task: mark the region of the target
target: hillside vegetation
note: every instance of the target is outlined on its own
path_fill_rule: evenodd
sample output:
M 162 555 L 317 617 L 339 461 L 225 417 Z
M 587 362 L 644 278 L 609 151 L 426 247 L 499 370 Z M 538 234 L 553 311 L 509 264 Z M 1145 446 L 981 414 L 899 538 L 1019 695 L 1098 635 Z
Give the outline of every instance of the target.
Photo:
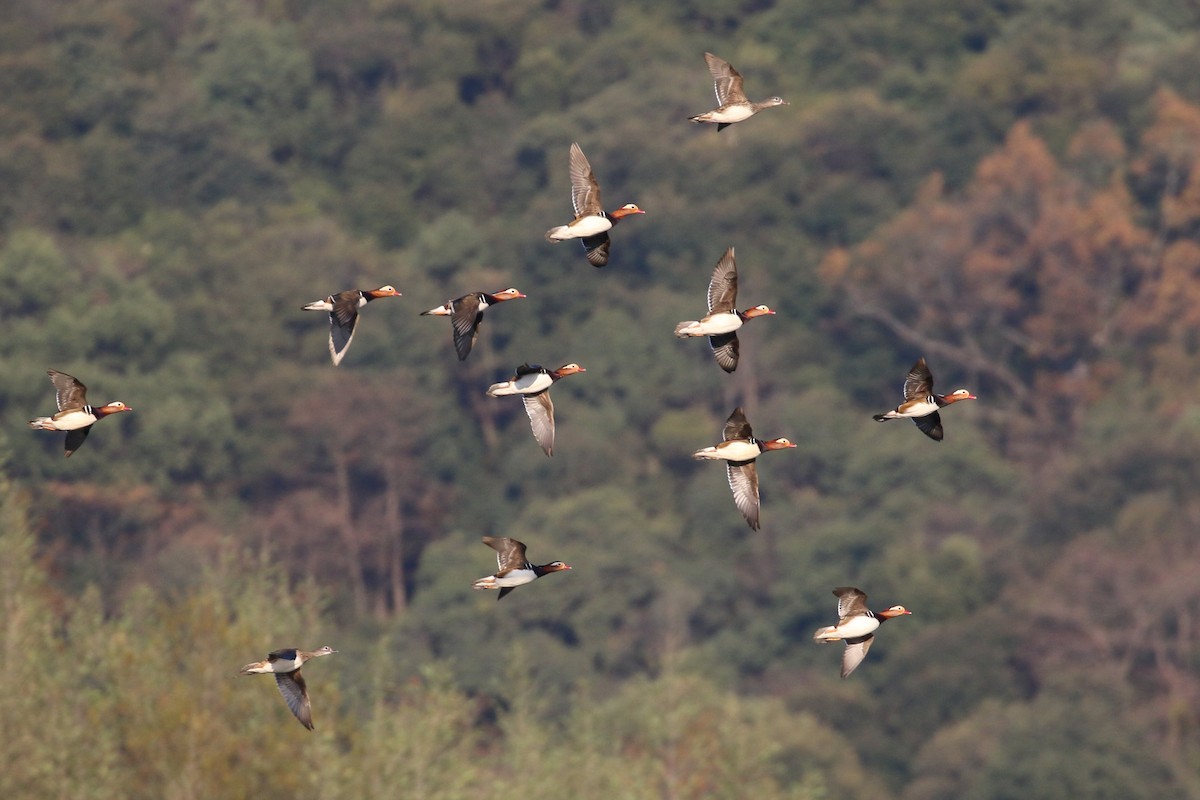
M 1200 8 L 1157 0 L 912 0 L 631 3 L 561 0 L 449 3 L 420 0 L 9 0 L 0 19 L 0 445 L 0 795 L 13 798 L 416 797 L 841 798 L 845 800 L 1119 800 L 1200 798 L 1200 499 Z M 740 303 L 778 311 L 743 330 L 739 370 L 726 376 L 703 342 L 672 337 L 675 323 L 701 315 L 709 273 L 730 245 L 740 265 Z M 543 231 L 571 219 L 567 151 L 576 141 L 590 158 L 610 209 L 632 201 L 647 211 L 615 230 L 610 265 L 594 270 L 575 242 L 548 244 Z M 761 459 L 762 530 L 746 528 L 719 465 L 692 460 L 740 404 L 760 437 L 786 436 L 799 446 Z M 812 631 L 835 620 L 834 586 L 861 586 L 876 610 L 900 602 L 914 613 L 888 625 L 855 675 L 839 679 L 840 646 L 814 645 Z M 121 399 L 135 410 L 99 423 L 81 451 L 64 460 L 61 435 L 29 431 L 25 422 L 54 409 L 47 367 L 78 376 L 95 404 Z M 522 362 L 587 367 L 553 389 L 559 430 L 553 459 L 540 452 L 518 400 L 483 394 Z M 943 393 L 965 385 L 980 399 L 944 410 L 945 442 L 933 443 L 903 420 L 879 426 L 870 415 L 896 406 L 908 366 L 926 356 Z M 237 677 L 237 667 L 278 647 L 340 650 L 305 669 L 317 731 L 297 726 L 266 676 Z M 777 94 L 791 102 L 719 133 L 685 118 L 714 107 L 705 51 L 732 62 L 754 100 Z M 404 296 L 371 304 L 342 366 L 329 365 L 326 318 L 300 307 L 341 289 L 386 285 Z M 503 600 L 469 586 L 496 563 L 481 535 L 518 537 L 534 559 L 573 565 Z M 457 361 L 447 320 L 418 315 L 454 296 L 512 286 L 528 296 L 489 311 L 470 359 Z

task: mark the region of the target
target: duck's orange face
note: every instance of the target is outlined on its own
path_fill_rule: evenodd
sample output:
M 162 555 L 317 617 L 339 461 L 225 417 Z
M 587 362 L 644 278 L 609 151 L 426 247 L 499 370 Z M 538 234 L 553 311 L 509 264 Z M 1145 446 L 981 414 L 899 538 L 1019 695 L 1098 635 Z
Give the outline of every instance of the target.
M 556 372 L 560 377 L 572 374 L 586 372 L 586 369 L 575 363 L 570 363 L 559 368 Z
M 743 316 L 747 318 L 752 318 L 767 315 L 773 315 L 777 313 L 765 305 L 760 305 L 750 308 L 743 312 Z
M 956 402 L 962 400 L 973 400 L 978 399 L 966 389 L 961 388 L 944 397 L 946 402 Z
M 545 570 L 548 572 L 556 571 L 571 570 L 572 567 L 560 561 L 555 561 L 545 566 Z
M 641 214 L 647 213 L 635 204 L 630 203 L 625 205 L 611 213 L 609 216 L 618 219 L 628 215 Z
M 764 448 L 768 450 L 795 448 L 797 445 L 786 438 L 781 437 L 775 439 L 763 442 Z
M 97 410 L 104 413 L 101 415 L 104 415 L 117 413 L 134 410 L 132 408 L 119 401 L 113 401 Z
M 879 613 L 878 616 L 886 618 L 890 618 L 903 615 L 910 615 L 913 613 L 901 605 L 895 605 Z
M 500 300 L 507 300 L 524 298 L 527 296 L 514 288 L 509 288 L 494 294 L 495 297 Z
M 369 292 L 373 297 L 377 298 L 393 296 L 401 296 L 400 292 L 390 285 L 386 285 Z

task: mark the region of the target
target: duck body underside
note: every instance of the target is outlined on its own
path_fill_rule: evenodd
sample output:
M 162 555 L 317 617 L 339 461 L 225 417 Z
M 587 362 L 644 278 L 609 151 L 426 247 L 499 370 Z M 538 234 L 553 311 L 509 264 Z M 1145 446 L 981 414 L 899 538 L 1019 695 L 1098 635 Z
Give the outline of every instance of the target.
M 505 381 L 494 384 L 488 389 L 487 394 L 491 396 L 500 396 L 520 394 L 536 394 L 550 388 L 554 381 L 547 373 L 533 373 L 519 376 L 514 380 Z
M 476 580 L 473 584 L 473 588 L 482 590 L 491 589 L 511 588 L 528 584 L 538 577 L 533 570 L 525 569 L 512 570 L 503 576 L 490 575 Z
M 832 642 L 861 637 L 874 632 L 880 625 L 879 619 L 873 616 L 859 615 L 833 626 L 824 627 L 817 630 L 814 635 L 815 640 L 825 642 Z
M 756 112 L 750 105 L 732 105 L 723 107 L 691 117 L 690 121 L 701 123 L 731 124 L 749 119 Z
M 568 224 L 550 229 L 546 234 L 546 239 L 550 241 L 562 241 L 579 238 L 585 238 L 599 235 L 608 231 L 613 227 L 611 220 L 604 216 L 598 215 L 593 215 L 579 218 Z
M 679 323 L 675 330 L 675 335 L 680 338 L 714 336 L 733 332 L 739 329 L 743 323 L 742 319 L 735 313 L 717 313 L 696 321 L 687 321 Z
M 53 431 L 70 431 L 85 428 L 97 422 L 97 416 L 82 409 L 72 409 L 60 412 L 52 417 L 38 417 L 29 422 L 30 428 Z
M 919 401 L 906 403 L 895 409 L 873 417 L 878 421 L 903 418 L 918 418 L 927 416 L 940 410 L 938 405 L 931 397 Z

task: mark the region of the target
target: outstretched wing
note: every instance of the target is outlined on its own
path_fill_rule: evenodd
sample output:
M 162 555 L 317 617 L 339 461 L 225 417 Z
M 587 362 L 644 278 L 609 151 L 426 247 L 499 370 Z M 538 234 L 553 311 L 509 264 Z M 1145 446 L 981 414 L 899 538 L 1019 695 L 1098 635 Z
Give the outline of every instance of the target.
M 752 438 L 752 430 L 744 414 L 743 408 L 738 406 L 731 414 L 727 420 L 723 432 L 723 438 L 726 442 L 732 439 L 748 439 Z
M 731 373 L 736 370 L 738 363 L 740 346 L 736 332 L 709 336 L 709 343 L 718 364 L 726 373 Z M 749 438 L 748 433 L 747 436 L 737 438 Z
M 734 311 L 737 294 L 737 270 L 733 247 L 729 247 L 714 268 L 709 284 L 707 298 L 709 313 L 730 312 Z
M 924 399 L 930 396 L 933 391 L 933 377 L 923 356 L 915 363 L 906 377 L 903 389 L 905 400 Z
M 312 722 L 311 707 L 304 679 L 299 670 L 289 673 L 276 673 L 275 676 L 278 688 L 289 708 L 297 719 L 309 730 L 313 730 L 314 726 Z
M 873 633 L 853 639 L 847 639 L 842 661 L 841 675 L 843 679 L 849 676 L 865 658 L 874 638 Z
M 850 616 L 860 615 L 866 613 L 868 609 L 866 604 L 867 596 L 864 592 L 854 587 L 839 587 L 833 590 L 833 594 L 838 597 L 838 616 L 840 621 Z
M 47 372 L 56 391 L 56 403 L 59 411 L 76 408 L 80 408 L 86 404 L 86 386 L 72 376 L 65 373 L 51 369 Z
M 330 311 L 330 323 L 329 350 L 333 364 L 337 366 L 344 357 L 353 339 L 359 320 L 358 310 L 354 310 L 352 316 L 347 319 L 338 314 L 336 305 L 334 311 Z
M 935 411 L 925 416 L 913 418 L 914 423 L 927 436 L 936 441 L 942 441 L 944 433 L 939 412 Z
M 606 266 L 609 260 L 611 242 L 607 231 L 594 236 L 584 237 L 580 240 L 585 250 L 585 254 L 589 263 L 598 268 Z
M 734 497 L 735 504 L 752 529 L 758 530 L 760 526 L 759 519 L 759 511 L 760 507 L 757 470 L 754 461 L 739 464 L 727 462 L 727 473 L 728 481 Z
M 742 86 L 743 82 L 742 76 L 729 63 L 714 55 L 706 52 L 705 58 L 714 82 L 714 89 L 718 106 L 724 106 L 732 102 L 748 102 Z
M 455 307 L 452 316 L 452 327 L 454 343 L 459 360 L 463 361 L 469 356 L 477 335 L 479 324 L 482 320 L 482 312 L 479 295 L 468 295 L 460 300 Z
M 512 568 L 522 569 L 527 562 L 525 553 L 526 547 L 522 542 L 506 537 L 497 537 L 483 536 L 482 541 L 497 552 L 498 573 L 502 573 Z
M 523 395 L 523 401 L 525 410 L 529 418 L 533 435 L 547 456 L 552 456 L 555 436 L 554 411 L 553 404 L 548 389 L 535 395 Z
M 572 204 L 576 217 L 602 213 L 603 209 L 600 198 L 600 187 L 593 174 L 590 164 L 577 143 L 572 143 L 570 150 L 569 165 L 569 170 L 572 186 Z
M 65 450 L 64 457 L 70 457 L 84 442 L 90 432 L 92 426 L 89 425 L 85 427 L 73 430 L 67 432 L 65 440 Z

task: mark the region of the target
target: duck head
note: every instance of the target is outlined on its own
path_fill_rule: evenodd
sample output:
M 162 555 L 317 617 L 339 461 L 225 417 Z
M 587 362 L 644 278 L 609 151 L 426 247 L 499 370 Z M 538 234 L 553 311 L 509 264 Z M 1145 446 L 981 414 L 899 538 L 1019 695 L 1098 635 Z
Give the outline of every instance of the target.
M 745 319 L 749 319 L 766 315 L 773 315 L 777 313 L 765 305 L 758 305 L 747 309 L 740 314 Z
M 620 219 L 628 215 L 643 214 L 647 213 L 635 204 L 630 203 L 625 205 L 609 214 L 608 216 L 613 219 Z
M 98 418 L 112 414 L 134 410 L 120 401 L 113 401 L 99 408 L 94 409 L 97 417 Z

